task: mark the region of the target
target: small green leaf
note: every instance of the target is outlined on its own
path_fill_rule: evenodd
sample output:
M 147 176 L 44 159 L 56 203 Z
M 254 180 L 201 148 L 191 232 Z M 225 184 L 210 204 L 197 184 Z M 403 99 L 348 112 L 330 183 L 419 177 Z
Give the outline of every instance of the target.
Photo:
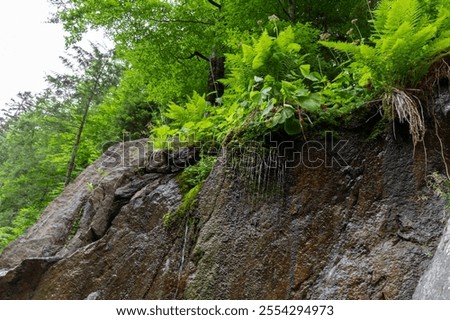
M 197 127 L 200 129 L 206 129 L 210 128 L 214 126 L 214 123 L 210 122 L 212 121 L 207 120 L 203 120 L 197 123 Z
M 191 121 L 187 122 L 182 126 L 185 128 L 192 129 L 195 125 L 195 123 Z
M 272 127 L 277 126 L 279 124 L 284 122 L 284 119 L 283 121 L 281 113 L 277 113 L 277 115 L 276 113 L 272 119 L 271 124 L 272 122 Z
M 263 95 L 267 96 L 272 89 L 272 87 L 266 87 L 262 89 L 261 92 Z
M 321 107 L 322 103 L 322 99 L 320 95 L 315 93 L 313 93 L 306 97 L 299 97 L 300 106 L 308 112 L 315 111 Z
M 294 113 L 294 108 L 291 106 L 289 105 L 285 105 L 287 106 L 281 110 L 282 117 L 283 121 L 283 123 L 288 119 L 292 117 L 293 117 Z
M 309 90 L 305 89 L 299 89 L 295 92 L 295 96 L 298 97 L 308 97 L 310 94 Z
M 271 114 L 274 107 L 274 99 L 270 99 L 267 105 L 264 109 L 262 113 L 262 116 L 265 116 L 269 114 L 270 112 Z
M 287 47 L 288 51 L 291 52 L 299 52 L 301 49 L 301 45 L 296 43 L 290 43 Z
M 358 83 L 359 86 L 363 87 L 367 86 L 370 82 L 370 80 L 372 76 L 370 72 L 363 73 L 359 80 Z
M 260 83 L 263 82 L 264 79 L 260 77 L 256 76 L 254 76 L 254 80 L 256 83 Z
M 287 119 L 284 124 L 284 128 L 285 132 L 289 135 L 296 135 L 300 133 L 301 133 L 301 126 L 299 120 L 294 117 L 290 117 L 292 118 Z
M 253 102 L 259 105 L 261 103 L 262 97 L 261 92 L 257 91 L 253 91 L 252 93 L 251 91 L 250 97 Z
M 300 66 L 300 70 L 303 76 L 307 79 L 313 81 L 318 81 L 320 80 L 316 77 L 316 73 L 311 73 L 310 70 L 310 65 L 305 65 L 307 64 Z
M 300 68 L 302 75 L 306 77 L 306 76 L 310 74 L 310 65 L 306 64 L 305 65 L 301 65 Z

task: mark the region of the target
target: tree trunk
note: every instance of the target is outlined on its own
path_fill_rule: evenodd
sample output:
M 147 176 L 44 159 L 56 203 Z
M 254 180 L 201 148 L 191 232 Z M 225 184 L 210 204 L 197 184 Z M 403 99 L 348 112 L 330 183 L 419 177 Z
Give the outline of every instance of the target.
M 289 17 L 289 20 L 293 22 L 295 21 L 297 17 L 296 6 L 296 0 L 288 0 L 288 9 L 287 9 Z
M 208 94 L 207 99 L 212 105 L 216 104 L 216 99 L 221 97 L 224 92 L 224 86 L 219 80 L 224 78 L 225 74 L 225 57 L 217 57 L 213 55 L 209 60 L 210 69 L 209 73 L 208 82 Z
M 84 128 L 90 107 L 93 96 L 91 94 L 84 110 L 81 122 L 77 132 L 76 139 L 73 148 L 71 156 L 66 173 L 65 184 L 66 187 L 69 184 L 71 180 L 71 176 L 75 166 L 75 162 L 81 140 L 81 136 Z

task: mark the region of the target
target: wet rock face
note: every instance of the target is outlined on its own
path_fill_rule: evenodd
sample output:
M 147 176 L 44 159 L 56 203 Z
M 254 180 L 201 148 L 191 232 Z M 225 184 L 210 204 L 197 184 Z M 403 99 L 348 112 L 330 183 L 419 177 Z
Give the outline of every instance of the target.
M 222 179 L 224 167 L 219 167 L 205 188 L 198 210 L 201 226 L 198 239 L 191 255 L 192 264 L 185 292 L 185 298 L 204 299 L 208 297 L 242 299 L 410 299 L 417 283 L 428 263 L 430 253 L 434 251 L 445 221 L 443 200 L 439 199 L 425 185 L 423 163 L 414 157 L 411 145 L 405 141 L 391 138 L 375 143 L 361 143 L 351 137 L 341 154 L 348 166 L 323 166 L 312 169 L 301 166 L 287 171 L 284 197 L 279 198 L 267 196 L 266 201 L 252 201 L 236 180 Z M 318 159 L 324 155 L 316 154 L 311 158 Z M 437 166 L 428 170 L 438 170 Z
M 450 299 L 450 220 L 449 218 L 444 233 L 441 238 L 437 250 L 433 253 L 433 258 L 427 269 L 421 278 L 412 298 L 415 299 Z M 450 91 L 449 78 L 441 79 L 439 86 L 439 95 L 435 102 L 435 110 L 442 113 L 446 119 L 450 119 Z M 442 145 L 448 155 L 450 144 L 448 142 Z M 448 209 L 444 214 L 448 217 Z M 449 135 L 448 130 L 443 134 Z
M 43 274 L 49 269 L 49 267 L 59 260 L 58 258 L 35 258 L 33 259 L 26 259 L 19 265 L 11 270 L 6 270 L 0 274 L 0 299 L 4 300 L 7 299 L 32 299 Z
M 450 128 L 447 117 L 442 115 L 439 131 L 443 144 L 432 134 L 426 136 L 426 157 L 422 146 L 413 147 L 403 127 L 397 127 L 396 138 L 391 134 L 372 142 L 363 141 L 355 132 L 346 134 L 331 142 L 329 136 L 311 144 L 309 149 L 299 143 L 283 150 L 283 171 L 256 176 L 252 185 L 246 181 L 246 169 L 252 174 L 258 170 L 237 167 L 228 157 L 222 154 L 200 193 L 197 208 L 170 230 L 162 227 L 163 215 L 179 207 L 182 199 L 176 177 L 177 172 L 198 160 L 195 150 L 184 149 L 175 153 L 149 153 L 145 141 L 128 142 L 111 148 L 101 159 L 83 173 L 45 212 L 39 222 L 20 239 L 8 247 L 0 257 L 0 298 L 17 299 L 265 299 L 411 299 L 419 280 L 430 267 L 430 260 L 440 240 L 446 222 L 445 201 L 426 185 L 428 173 L 445 171 L 442 155 L 448 160 L 450 141 Z M 271 177 L 273 186 L 258 187 L 266 177 Z M 329 144 L 336 145 L 340 140 L 348 140 L 335 148 L 318 148 Z M 442 270 L 449 262 L 443 260 L 440 264 Z M 40 270 L 33 276 L 28 270 Z M 94 188 L 85 188 L 91 182 Z

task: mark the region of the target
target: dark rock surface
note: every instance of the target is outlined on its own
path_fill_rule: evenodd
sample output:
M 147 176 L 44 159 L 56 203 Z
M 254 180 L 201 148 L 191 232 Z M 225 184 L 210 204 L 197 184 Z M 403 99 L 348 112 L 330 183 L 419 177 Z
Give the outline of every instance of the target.
M 444 201 L 435 196 L 425 185 L 423 163 L 414 160 L 412 147 L 406 142 L 389 138 L 383 143 L 362 144 L 351 139 L 342 154 L 348 164 L 345 168 L 323 167 L 312 169 L 299 167 L 288 173 L 285 189 L 285 197 L 252 203 L 245 194 L 237 181 L 224 178 L 223 166 L 219 166 L 205 187 L 198 211 L 200 220 L 198 238 L 191 252 L 191 265 L 186 269 L 187 284 L 184 298 L 203 299 L 210 297 L 228 299 L 410 299 L 419 278 L 428 264 L 430 252 L 434 252 L 445 222 Z
M 49 267 L 59 260 L 59 258 L 36 258 L 32 259 L 26 259 L 22 261 L 20 265 L 10 270 L 5 270 L 4 274 L 0 274 L 0 299 L 4 300 L 7 299 L 29 299 L 33 298 L 36 288 L 40 282 L 43 274 L 49 269 Z
M 448 217 L 444 201 L 427 183 L 428 175 L 446 173 L 443 158 L 449 163 L 450 147 L 450 120 L 441 112 L 437 139 L 435 127 L 430 126 L 424 145 L 414 148 L 404 127 L 396 127 L 396 137 L 390 133 L 370 143 L 356 131 L 344 133 L 339 137 L 318 139 L 306 153 L 308 145 L 298 142 L 291 148 L 283 149 L 283 165 L 272 171 L 267 187 L 260 188 L 261 181 L 269 177 L 254 168 L 239 168 L 239 174 L 228 155 L 222 155 L 202 189 L 196 209 L 185 219 L 168 230 L 162 226 L 163 216 L 180 205 L 182 198 L 175 173 L 198 160 L 195 150 L 184 149 L 176 153 L 149 153 L 143 140 L 116 145 L 86 171 L 49 206 L 37 224 L 4 251 L 0 258 L 0 297 L 11 299 L 348 299 L 411 299 L 416 290 L 416 297 L 434 298 L 433 294 L 420 293 L 416 289 L 419 279 L 430 284 L 423 272 L 431 270 L 430 261 L 440 241 Z M 254 186 L 244 180 L 246 171 L 254 178 Z M 349 140 L 336 149 L 328 148 L 342 140 Z M 448 250 L 448 244 L 441 244 L 437 252 Z M 31 280 L 30 267 L 39 270 Z M 441 261 L 441 271 L 448 265 L 449 261 Z

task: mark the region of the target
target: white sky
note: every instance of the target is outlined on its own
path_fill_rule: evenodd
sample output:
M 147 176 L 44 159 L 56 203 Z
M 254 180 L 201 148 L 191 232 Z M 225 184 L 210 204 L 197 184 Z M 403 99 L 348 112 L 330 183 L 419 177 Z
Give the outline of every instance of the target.
M 5 108 L 5 103 L 22 91 L 38 92 L 45 88 L 44 78 L 46 74 L 50 74 L 54 71 L 63 73 L 64 69 L 58 56 L 64 55 L 64 33 L 61 25 L 45 23 L 53 8 L 44 0 L 2 0 L 0 7 L 0 110 Z M 94 42 L 104 38 L 98 33 L 94 33 L 88 37 Z
M 64 71 L 58 57 L 64 54 L 64 35 L 62 26 L 58 25 L 45 23 L 50 14 L 50 6 L 46 0 L 13 0 L 7 1 L 3 0 L 0 9 L 0 109 L 5 108 L 5 103 L 22 91 L 38 92 L 44 88 L 44 75 L 53 71 Z

